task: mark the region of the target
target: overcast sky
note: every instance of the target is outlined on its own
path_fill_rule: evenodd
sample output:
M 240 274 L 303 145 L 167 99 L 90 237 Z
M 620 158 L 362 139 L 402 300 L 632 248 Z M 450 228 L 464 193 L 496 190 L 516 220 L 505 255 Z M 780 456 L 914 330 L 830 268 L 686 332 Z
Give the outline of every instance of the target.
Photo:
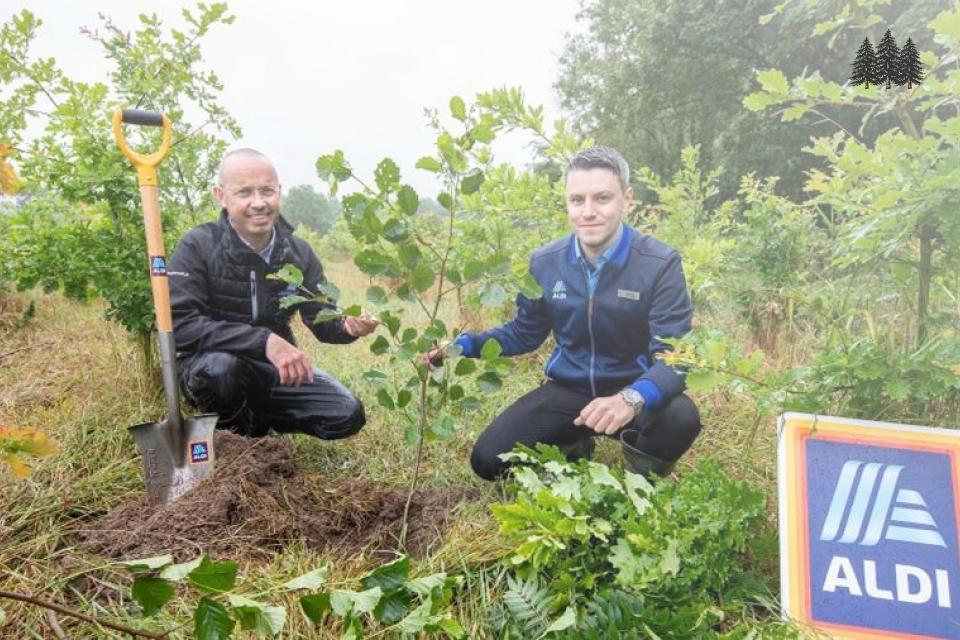
M 505 85 L 522 87 L 530 104 L 543 104 L 550 122 L 560 111 L 553 87 L 565 34 L 577 29 L 578 0 L 391 0 L 316 1 L 312 2 L 234 0 L 228 3 L 236 22 L 216 28 L 202 44 L 206 62 L 223 80 L 222 103 L 241 125 L 244 137 L 234 145 L 256 147 L 275 159 L 284 186 L 306 183 L 319 184 L 314 167 L 316 156 L 340 148 L 358 172 L 370 175 L 376 162 L 385 155 L 395 158 L 407 180 L 423 195 L 436 196 L 436 186 L 429 173 L 412 168 L 417 158 L 431 152 L 432 137 L 423 114 L 425 106 L 446 109 L 450 96 L 457 94 L 468 100 L 478 92 Z M 97 11 L 110 16 L 123 30 L 135 30 L 139 13 L 156 12 L 167 25 L 186 29 L 179 10 L 195 4 L 181 1 L 153 2 L 123 0 L 5 0 L 0 8 L 2 22 L 25 7 L 44 21 L 33 48 L 34 55 L 53 56 L 71 78 L 105 82 L 109 68 L 97 44 L 78 33 L 81 26 L 98 26 Z M 495 146 L 498 158 L 521 165 L 530 160 L 525 138 L 516 136 Z

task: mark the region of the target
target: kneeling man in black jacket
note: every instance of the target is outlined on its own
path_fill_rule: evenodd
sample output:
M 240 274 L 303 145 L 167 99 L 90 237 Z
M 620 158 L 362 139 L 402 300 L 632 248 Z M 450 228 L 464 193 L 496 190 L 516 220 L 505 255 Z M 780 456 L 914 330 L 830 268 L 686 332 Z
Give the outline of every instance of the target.
M 280 216 L 281 189 L 276 169 L 267 157 L 253 149 L 239 149 L 224 156 L 213 194 L 222 206 L 221 219 L 192 228 L 181 240 L 168 264 L 180 383 L 188 399 L 201 410 L 220 414 L 220 426 L 248 436 L 263 436 L 271 428 L 281 432 L 301 432 L 325 439 L 343 438 L 354 434 L 366 423 L 362 403 L 334 377 L 312 365 L 306 355 L 296 347 L 289 324 L 294 308 L 280 309 L 280 298 L 295 293 L 286 283 L 265 277 L 286 264 L 293 264 L 304 273 L 303 286 L 314 292 L 325 280 L 321 264 L 307 243 L 293 234 L 291 225 Z M 346 344 L 372 332 L 378 323 L 369 316 L 339 318 L 317 324 L 313 321 L 324 305 L 311 302 L 296 306 L 303 320 L 320 342 Z

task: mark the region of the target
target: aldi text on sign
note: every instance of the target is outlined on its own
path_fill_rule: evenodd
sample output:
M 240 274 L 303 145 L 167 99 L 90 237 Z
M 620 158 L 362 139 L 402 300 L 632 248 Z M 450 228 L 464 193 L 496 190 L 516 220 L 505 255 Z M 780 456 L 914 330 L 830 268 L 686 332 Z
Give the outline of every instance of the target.
M 960 433 L 948 430 L 788 413 L 781 418 L 779 448 L 781 568 L 784 613 L 789 618 L 827 632 L 836 638 L 960 638 L 960 560 L 957 463 L 960 446 Z

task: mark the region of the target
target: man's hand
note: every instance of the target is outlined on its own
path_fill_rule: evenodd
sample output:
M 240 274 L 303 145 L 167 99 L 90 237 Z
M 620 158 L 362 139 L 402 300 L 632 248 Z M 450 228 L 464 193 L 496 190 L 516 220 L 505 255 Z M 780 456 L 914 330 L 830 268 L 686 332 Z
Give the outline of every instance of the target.
M 367 335 L 374 331 L 380 322 L 365 310 L 363 310 L 360 316 L 356 317 L 350 316 L 344 316 L 343 321 L 344 330 L 350 335 L 354 337 L 359 337 Z
M 634 411 L 618 393 L 612 396 L 595 398 L 581 411 L 578 417 L 573 421 L 576 426 L 585 426 L 600 434 L 611 435 L 634 419 L 635 415 Z
M 276 334 L 271 333 L 266 344 L 266 357 L 278 369 L 281 386 L 300 386 L 300 384 L 313 381 L 313 368 L 307 356 L 293 345 Z
M 434 370 L 442 365 L 445 354 L 445 349 L 452 343 L 449 342 L 433 348 L 425 354 L 421 355 L 421 359 L 427 364 L 429 370 Z

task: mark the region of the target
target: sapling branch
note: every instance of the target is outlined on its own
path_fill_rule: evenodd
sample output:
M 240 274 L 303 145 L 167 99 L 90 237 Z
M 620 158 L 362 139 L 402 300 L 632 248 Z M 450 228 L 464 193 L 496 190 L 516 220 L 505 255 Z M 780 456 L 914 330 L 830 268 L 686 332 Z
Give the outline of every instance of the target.
M 419 243 L 431 251 L 438 260 L 442 260 L 443 256 L 427 241 L 417 232 L 414 236 L 418 243 Z
M 399 545 L 401 549 L 405 548 L 409 521 L 409 513 L 413 497 L 418 483 L 423 451 L 423 444 L 425 439 L 427 398 L 429 375 L 421 377 L 420 384 L 418 437 L 415 455 L 415 463 L 402 518 L 401 531 L 399 541 Z
M 68 607 L 20 593 L 0 590 L 0 598 L 4 598 L 23 602 L 79 619 L 92 624 L 111 629 L 137 637 L 160 639 L 166 638 L 170 632 L 153 632 L 134 628 L 103 620 L 95 616 L 85 614 Z
M 14 63 L 20 69 L 24 76 L 28 78 L 48 99 L 58 110 L 61 106 L 53 96 L 47 86 L 34 76 L 29 67 L 7 51 L 2 51 L 1 53 Z
M 431 317 L 431 313 L 429 309 L 426 305 L 421 296 L 415 293 L 414 292 L 413 296 L 416 301 L 423 311 L 428 318 L 428 322 L 432 323 L 433 318 Z
M 408 527 L 410 506 L 417 487 L 423 455 L 423 444 L 425 439 L 427 422 L 427 396 L 430 377 L 429 372 L 430 366 L 427 362 L 427 375 L 420 376 L 420 398 L 418 434 L 414 468 L 403 513 L 400 538 L 399 543 L 401 548 L 405 547 Z M 437 292 L 432 311 L 428 309 L 419 296 L 415 297 L 427 316 L 428 326 L 433 326 L 439 314 L 440 305 L 444 296 L 443 286 L 445 279 L 448 261 L 452 251 L 458 180 L 455 175 L 451 179 L 452 185 L 451 192 L 453 196 L 451 205 L 448 212 L 448 230 L 445 247 L 441 259 L 437 285 Z M 431 250 L 440 258 L 441 253 L 431 246 Z M 423 238 L 417 237 L 418 242 L 423 242 Z

